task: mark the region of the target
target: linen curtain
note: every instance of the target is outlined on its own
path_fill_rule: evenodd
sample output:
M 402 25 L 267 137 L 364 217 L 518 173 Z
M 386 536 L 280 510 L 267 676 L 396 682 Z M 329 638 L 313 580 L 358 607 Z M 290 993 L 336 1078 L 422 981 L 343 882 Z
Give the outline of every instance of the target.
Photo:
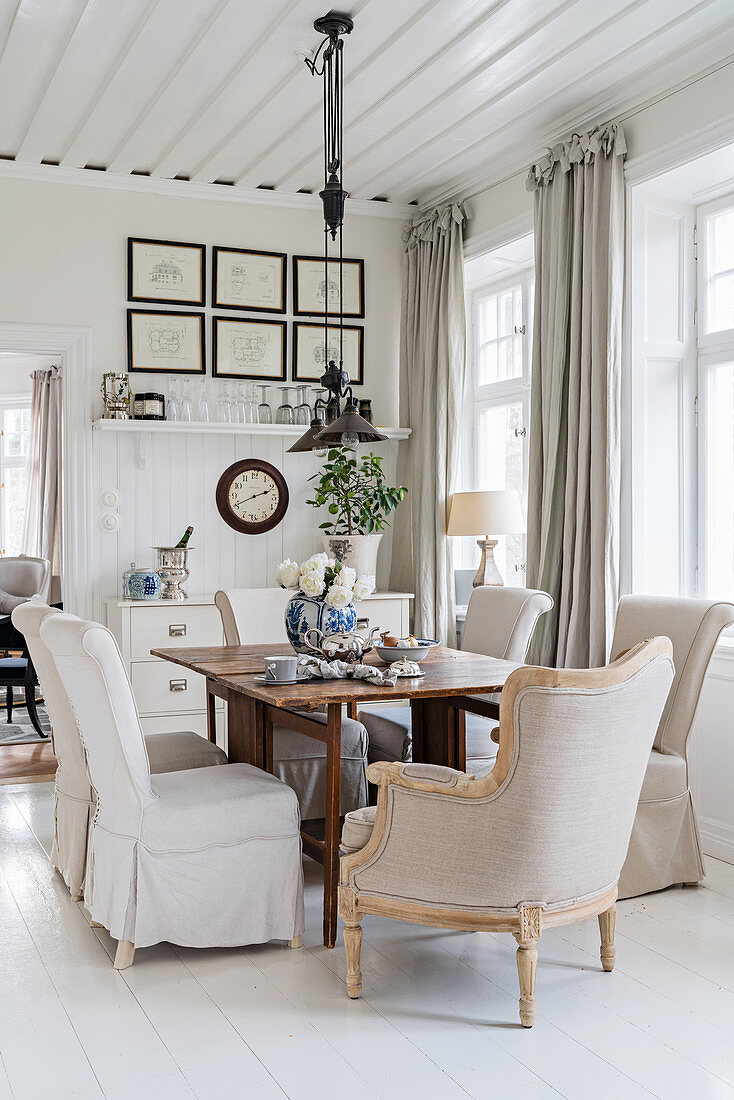
M 622 128 L 612 124 L 554 147 L 544 159 L 530 169 L 526 187 L 535 193 L 535 289 L 529 473 L 527 557 L 528 584 L 551 593 L 557 606 L 540 622 L 531 659 L 545 665 L 585 667 L 605 664 L 618 595 L 620 456 L 620 373 L 624 248 L 624 192 L 623 159 L 626 148 Z
M 461 410 L 466 373 L 466 332 L 463 257 L 463 232 L 468 213 L 466 204 L 450 203 L 418 215 L 404 232 L 405 250 L 403 275 L 400 362 L 400 422 L 413 429 L 409 442 L 401 445 L 398 465 L 399 483 L 409 486 L 409 528 L 407 509 L 397 510 L 390 585 L 415 592 L 414 631 L 420 636 L 436 637 L 449 646 L 455 644 L 455 603 L 451 547 L 446 532 L 449 504 L 460 453 Z
M 62 405 L 62 373 L 60 365 L 34 371 L 31 375 L 33 386 L 31 412 L 31 431 L 28 474 L 28 501 L 24 530 L 24 554 L 45 558 L 50 561 L 52 578 L 60 577 L 61 547 L 61 427 Z

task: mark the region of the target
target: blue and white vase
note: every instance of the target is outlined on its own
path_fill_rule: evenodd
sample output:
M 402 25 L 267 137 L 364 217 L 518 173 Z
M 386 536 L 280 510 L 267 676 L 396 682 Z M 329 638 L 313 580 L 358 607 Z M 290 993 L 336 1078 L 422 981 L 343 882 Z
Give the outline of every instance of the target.
M 354 605 L 350 604 L 341 609 L 332 608 L 320 597 L 309 597 L 298 591 L 290 598 L 285 609 L 285 624 L 288 641 L 297 653 L 311 652 L 310 648 L 303 640 L 303 633 L 311 628 L 318 628 L 325 635 L 338 632 L 354 632 L 357 626 L 357 615 Z
M 134 600 L 157 600 L 161 597 L 162 583 L 158 572 L 151 569 L 138 569 L 127 573 L 125 597 Z

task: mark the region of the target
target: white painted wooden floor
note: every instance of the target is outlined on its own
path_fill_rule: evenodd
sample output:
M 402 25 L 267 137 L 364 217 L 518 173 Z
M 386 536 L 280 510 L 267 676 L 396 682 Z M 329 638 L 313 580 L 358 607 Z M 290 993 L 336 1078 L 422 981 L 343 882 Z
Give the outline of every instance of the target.
M 0 1098 L 108 1098 L 116 1100 L 199 1098 L 358 1100 L 369 1097 L 432 1098 L 590 1098 L 673 1097 L 685 1100 L 734 1096 L 734 866 L 710 860 L 706 888 L 672 890 L 619 904 L 616 971 L 610 975 L 599 970 L 597 920 L 546 934 L 541 941 L 537 986 L 538 1019 L 530 1033 L 518 1027 L 514 940 L 510 936 L 452 933 L 373 918 L 365 920 L 363 999 L 352 1003 L 345 997 L 343 944 L 330 953 L 321 944 L 320 868 L 306 860 L 307 929 L 302 952 L 274 944 L 234 950 L 195 951 L 162 945 L 138 952 L 134 966 L 119 975 L 111 969 L 112 942 L 104 931 L 90 928 L 83 906 L 74 903 L 47 860 L 51 834 L 51 784 L 0 786 Z

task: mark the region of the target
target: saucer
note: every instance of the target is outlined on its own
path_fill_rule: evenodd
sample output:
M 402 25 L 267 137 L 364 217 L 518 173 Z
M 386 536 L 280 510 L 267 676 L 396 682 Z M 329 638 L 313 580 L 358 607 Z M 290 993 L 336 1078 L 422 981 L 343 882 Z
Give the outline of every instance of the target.
M 300 675 L 293 679 L 289 679 L 275 680 L 268 678 L 264 675 L 256 675 L 253 680 L 257 683 L 282 686 L 287 685 L 292 685 L 308 681 L 311 677 L 304 675 Z

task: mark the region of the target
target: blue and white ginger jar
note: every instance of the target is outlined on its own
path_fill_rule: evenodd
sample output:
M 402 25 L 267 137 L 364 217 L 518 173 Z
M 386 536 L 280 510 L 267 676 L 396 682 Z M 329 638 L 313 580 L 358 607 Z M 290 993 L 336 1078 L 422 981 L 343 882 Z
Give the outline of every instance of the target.
M 357 614 L 354 605 L 350 604 L 341 609 L 335 609 L 326 604 L 323 598 L 306 596 L 299 591 L 290 598 L 285 609 L 285 624 L 288 641 L 297 653 L 311 652 L 310 647 L 303 642 L 303 633 L 311 628 L 317 628 L 325 635 L 338 632 L 354 632 L 357 626 Z

